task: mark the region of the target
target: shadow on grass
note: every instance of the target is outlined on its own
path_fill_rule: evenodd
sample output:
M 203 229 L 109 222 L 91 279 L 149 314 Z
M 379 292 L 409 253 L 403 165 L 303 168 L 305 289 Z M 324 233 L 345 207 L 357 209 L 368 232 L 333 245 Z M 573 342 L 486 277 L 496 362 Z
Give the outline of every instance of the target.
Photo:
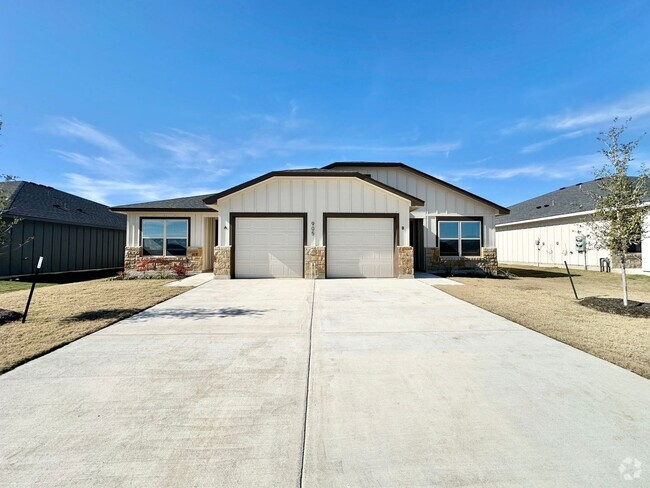
M 128 308 L 116 308 L 114 309 L 104 309 L 87 311 L 76 314 L 65 319 L 66 322 L 89 321 L 106 320 L 117 321 L 129 317 L 142 311 L 142 309 Z
M 523 278 L 567 278 L 567 275 L 566 271 L 558 270 L 551 270 L 540 268 L 541 269 L 516 268 L 504 267 L 503 269 L 507 270 L 508 273 L 516 277 Z M 574 277 L 582 276 L 571 269 L 572 275 Z

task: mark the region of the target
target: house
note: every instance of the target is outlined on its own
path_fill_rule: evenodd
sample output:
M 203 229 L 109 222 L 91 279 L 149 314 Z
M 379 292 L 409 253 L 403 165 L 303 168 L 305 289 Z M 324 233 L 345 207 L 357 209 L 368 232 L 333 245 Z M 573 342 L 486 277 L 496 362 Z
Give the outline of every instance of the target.
M 447 269 L 454 266 L 471 267 L 492 273 L 496 267 L 495 216 L 509 213 L 508 209 L 402 163 L 340 162 L 316 169 L 274 171 L 215 194 L 114 207 L 113 211 L 127 214 L 127 237 L 125 269 L 133 272 L 143 260 L 156 259 L 160 264 L 185 263 L 192 272 L 213 271 L 216 278 L 257 278 L 412 277 L 415 271 Z
M 600 269 L 601 259 L 609 259 L 612 268 L 620 268 L 620 259 L 616 256 L 611 256 L 607 250 L 597 249 L 590 234 L 590 225 L 594 212 L 595 203 L 591 195 L 600 191 L 596 179 L 561 188 L 557 190 L 514 205 L 510 207 L 510 214 L 499 216 L 496 225 L 497 235 L 496 239 L 498 252 L 501 263 L 562 266 L 565 260 L 569 266 Z M 626 267 L 638 271 L 650 271 L 650 242 L 646 239 L 639 245 L 630 247 L 628 251 Z M 576 236 L 585 236 L 586 252 L 579 252 L 576 246 Z M 650 187 L 645 201 L 650 203 Z M 650 222 L 646 222 L 646 227 L 650 229 Z
M 123 265 L 123 251 L 125 244 L 126 218 L 110 211 L 107 206 L 46 186 L 25 181 L 0 182 L 0 190 L 8 199 L 7 207 L 2 213 L 2 219 L 18 219 L 4 240 L 4 244 L 0 249 L 0 278 L 17 278 L 32 275 L 40 255 L 44 257 L 41 274 L 47 274 L 121 269 Z

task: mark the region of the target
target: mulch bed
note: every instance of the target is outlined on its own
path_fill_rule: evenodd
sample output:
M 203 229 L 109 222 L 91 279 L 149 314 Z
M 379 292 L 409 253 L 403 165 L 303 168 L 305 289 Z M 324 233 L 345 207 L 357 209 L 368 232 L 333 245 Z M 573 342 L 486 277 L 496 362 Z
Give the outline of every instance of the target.
M 650 303 L 640 302 L 628 300 L 628 306 L 624 307 L 622 299 L 595 297 L 587 297 L 580 301 L 580 305 L 603 312 L 632 317 L 643 318 L 650 318 Z
M 22 318 L 22 314 L 21 313 L 10 310 L 4 309 L 0 309 L 0 325 L 2 325 L 6 323 L 18 320 Z

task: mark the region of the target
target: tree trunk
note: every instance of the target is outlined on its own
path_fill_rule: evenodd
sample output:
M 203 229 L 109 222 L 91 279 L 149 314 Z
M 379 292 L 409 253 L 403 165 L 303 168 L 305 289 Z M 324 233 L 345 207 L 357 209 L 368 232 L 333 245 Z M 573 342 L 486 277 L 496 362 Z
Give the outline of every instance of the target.
M 622 285 L 623 283 L 623 302 L 624 306 L 628 307 L 628 292 L 627 288 L 626 265 L 626 261 L 624 253 L 621 257 Z

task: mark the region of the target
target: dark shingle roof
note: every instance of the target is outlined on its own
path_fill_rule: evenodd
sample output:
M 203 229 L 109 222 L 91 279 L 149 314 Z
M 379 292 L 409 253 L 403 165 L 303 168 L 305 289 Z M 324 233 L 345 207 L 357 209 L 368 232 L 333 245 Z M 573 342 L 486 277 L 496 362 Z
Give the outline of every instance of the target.
M 9 182 L 0 182 L 0 191 L 6 191 L 10 195 L 7 209 L 3 212 L 3 216 L 63 223 L 76 225 L 120 229 L 126 229 L 126 220 L 125 216 L 111 212 L 107 206 L 47 186 L 25 181 L 13 181 Z
M 114 207 L 110 207 L 112 211 L 126 211 L 149 210 L 155 211 L 160 210 L 183 211 L 207 211 L 205 212 L 215 211 L 213 208 L 207 207 L 203 200 L 213 194 L 205 194 L 207 195 L 202 195 L 162 200 L 124 205 Z
M 496 221 L 497 225 L 559 216 L 595 210 L 595 203 L 590 195 L 600 193 L 597 180 L 593 180 L 561 188 L 555 191 L 535 197 L 517 204 L 510 206 L 510 214 L 497 217 Z M 650 202 L 650 186 L 645 200 Z

